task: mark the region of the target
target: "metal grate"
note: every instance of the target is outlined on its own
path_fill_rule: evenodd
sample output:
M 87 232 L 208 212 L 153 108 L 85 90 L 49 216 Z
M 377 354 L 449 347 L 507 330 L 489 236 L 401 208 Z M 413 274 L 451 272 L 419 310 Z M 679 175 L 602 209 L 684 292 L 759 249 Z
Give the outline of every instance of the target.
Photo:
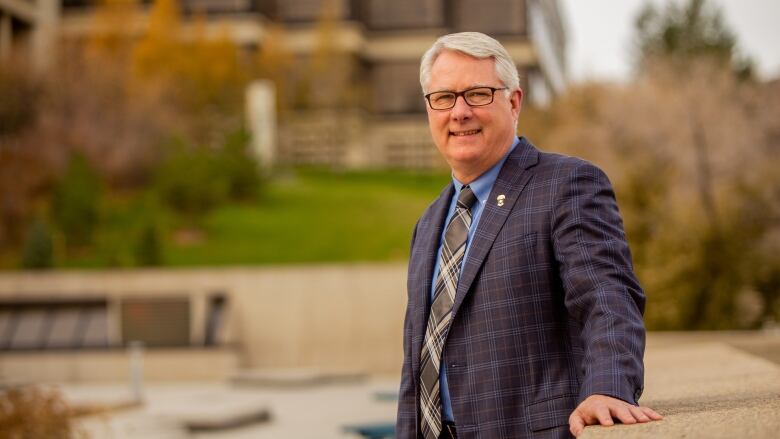
M 141 341 L 148 347 L 177 347 L 190 345 L 190 304 L 188 298 L 135 298 L 121 300 L 121 315 L 122 337 L 125 344 L 135 341 Z

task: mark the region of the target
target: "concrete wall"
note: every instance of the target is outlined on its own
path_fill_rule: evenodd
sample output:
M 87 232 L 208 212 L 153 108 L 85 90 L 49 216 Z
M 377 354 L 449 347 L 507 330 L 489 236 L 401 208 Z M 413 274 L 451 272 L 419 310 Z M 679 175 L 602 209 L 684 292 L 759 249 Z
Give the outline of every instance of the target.
M 0 301 L 100 297 L 109 299 L 109 307 L 127 297 L 190 297 L 193 345 L 197 345 L 205 328 L 205 302 L 212 293 L 223 292 L 228 300 L 228 311 L 222 339 L 224 345 L 234 347 L 238 367 L 298 368 L 309 367 L 338 370 L 358 370 L 376 374 L 399 374 L 402 355 L 402 322 L 406 300 L 405 284 L 406 265 L 400 264 L 379 264 L 209 269 L 22 272 L 0 274 Z M 0 370 L 14 374 L 21 368 L 10 364 L 37 367 L 34 355 L 6 351 L 0 357 Z M 123 371 L 127 368 L 99 353 L 82 353 L 52 355 L 54 363 L 88 362 L 90 358 Z M 182 354 L 178 367 L 191 368 L 195 363 Z M 157 362 L 147 365 L 147 373 L 155 375 Z M 229 367 L 230 361 L 218 359 L 219 367 Z M 83 366 L 66 366 L 79 372 Z M 74 372 L 79 378 L 87 373 Z M 148 356 L 157 350 L 147 349 Z M 167 368 L 171 364 L 160 360 Z
M 129 381 L 131 374 L 131 363 L 129 351 L 111 350 L 109 351 L 77 351 L 4 353 L 0 358 L 0 381 L 23 382 L 68 382 L 72 383 L 89 382 L 118 382 Z M 143 378 L 148 381 L 223 381 L 232 375 L 237 369 L 237 354 L 229 349 L 166 349 L 162 350 L 147 350 L 143 356 Z

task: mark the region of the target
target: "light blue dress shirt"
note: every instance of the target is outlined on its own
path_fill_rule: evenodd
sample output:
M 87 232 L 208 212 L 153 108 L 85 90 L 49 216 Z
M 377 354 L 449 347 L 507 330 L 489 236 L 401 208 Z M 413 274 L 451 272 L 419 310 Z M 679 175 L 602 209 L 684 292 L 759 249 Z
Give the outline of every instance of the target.
M 471 208 L 472 222 L 469 230 L 464 258 L 461 264 L 461 270 L 468 255 L 472 239 L 485 205 L 498 175 L 506 159 L 519 143 L 519 138 L 515 137 L 513 144 L 503 158 L 469 185 L 478 200 Z M 444 224 L 434 268 L 431 290 L 431 304 L 435 293 L 435 283 L 440 271 L 441 245 L 448 224 L 453 216 L 459 194 L 464 184 L 460 182 L 453 176 L 453 182 L 455 189 Z M 454 421 L 449 392 L 445 367 L 440 367 L 440 380 L 441 400 L 443 412 L 443 420 Z

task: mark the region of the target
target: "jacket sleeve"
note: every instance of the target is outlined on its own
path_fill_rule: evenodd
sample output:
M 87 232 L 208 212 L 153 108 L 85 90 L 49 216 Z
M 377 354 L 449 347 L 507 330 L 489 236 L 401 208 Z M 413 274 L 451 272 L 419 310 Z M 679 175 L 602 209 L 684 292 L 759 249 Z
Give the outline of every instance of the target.
M 579 403 L 592 394 L 601 394 L 621 399 L 635 405 L 643 390 L 645 331 L 642 316 L 645 304 L 645 296 L 633 271 L 631 259 L 614 193 L 608 178 L 600 169 L 589 163 L 580 161 L 561 182 L 557 192 L 551 228 L 554 250 L 565 292 L 565 307 L 578 326 L 583 354 L 580 375 Z
M 411 326 L 412 304 L 413 302 L 409 296 L 406 309 L 403 328 L 403 360 L 400 384 L 395 437 L 401 439 L 417 437 L 416 405 L 416 396 L 415 381 L 412 375 L 412 359 L 411 346 L 412 330 Z M 413 249 L 417 231 L 417 225 L 415 225 L 410 247 Z

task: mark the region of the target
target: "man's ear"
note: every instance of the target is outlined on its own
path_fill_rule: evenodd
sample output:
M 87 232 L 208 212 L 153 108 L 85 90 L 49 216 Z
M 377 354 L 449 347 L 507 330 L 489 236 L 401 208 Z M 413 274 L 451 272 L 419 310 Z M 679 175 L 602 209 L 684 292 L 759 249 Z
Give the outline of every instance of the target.
M 522 105 L 524 94 L 522 89 L 518 88 L 517 90 L 513 91 L 510 100 L 513 112 L 516 112 L 515 116 L 517 117 L 519 115 Z

